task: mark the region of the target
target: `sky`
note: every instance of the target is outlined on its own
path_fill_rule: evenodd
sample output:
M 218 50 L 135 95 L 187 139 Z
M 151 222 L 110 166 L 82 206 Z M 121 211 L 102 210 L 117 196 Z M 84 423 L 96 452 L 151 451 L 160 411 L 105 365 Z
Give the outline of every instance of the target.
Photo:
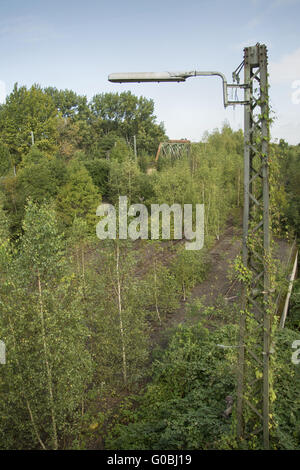
M 16 83 L 29 87 L 36 82 L 43 87 L 53 86 L 59 89 L 70 89 L 91 99 L 96 94 L 129 90 L 136 95 L 153 99 L 158 122 L 163 122 L 169 139 L 184 138 L 199 142 L 206 131 L 210 132 L 227 122 L 236 130 L 243 127 L 243 105 L 223 109 L 222 84 L 219 77 L 191 78 L 182 83 L 112 84 L 106 79 L 112 72 L 216 70 L 224 73 L 230 84 L 233 72 L 243 59 L 243 48 L 260 42 L 268 47 L 270 99 L 275 118 L 271 132 L 273 141 L 282 138 L 292 145 L 299 144 L 300 138 L 300 0 L 251 0 L 245 1 L 229 0 L 225 1 L 217 0 L 59 0 L 0 0 L 1 13 L 0 18 L 0 101 L 4 102 Z

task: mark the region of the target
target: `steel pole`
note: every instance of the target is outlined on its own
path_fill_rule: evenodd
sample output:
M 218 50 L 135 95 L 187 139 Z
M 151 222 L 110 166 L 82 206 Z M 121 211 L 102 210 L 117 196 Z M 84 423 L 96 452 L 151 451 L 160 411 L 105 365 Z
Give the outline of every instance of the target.
M 269 450 L 269 388 L 270 334 L 271 328 L 269 259 L 270 253 L 269 208 L 268 142 L 269 138 L 269 115 L 267 69 L 267 51 L 265 45 L 258 45 L 244 49 L 245 85 L 250 85 L 245 90 L 245 100 L 250 102 L 245 105 L 244 116 L 244 203 L 243 226 L 243 248 L 242 255 L 243 263 L 251 275 L 251 279 L 244 287 L 243 309 L 240 318 L 240 329 L 238 367 L 237 400 L 237 434 L 240 439 L 257 435 L 257 445 Z

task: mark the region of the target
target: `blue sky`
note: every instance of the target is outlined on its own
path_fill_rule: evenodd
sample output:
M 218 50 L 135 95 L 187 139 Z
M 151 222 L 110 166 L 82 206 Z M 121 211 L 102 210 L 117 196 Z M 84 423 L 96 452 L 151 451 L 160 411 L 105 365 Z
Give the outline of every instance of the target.
M 1 0 L 0 35 L 1 66 L 0 71 L 0 98 L 11 91 L 15 82 L 30 87 L 33 83 L 65 89 L 71 89 L 90 98 L 97 93 L 128 90 L 154 100 L 157 119 L 164 122 L 169 138 L 186 138 L 199 142 L 205 131 L 220 128 L 226 119 L 235 130 L 243 125 L 242 105 L 224 110 L 222 102 L 221 83 L 219 78 L 191 78 L 183 83 L 137 84 L 112 84 L 107 81 L 108 74 L 114 72 L 144 71 L 215 70 L 223 72 L 231 83 L 231 73 L 243 59 L 243 47 L 261 42 L 267 45 L 269 53 L 270 88 L 271 102 L 277 118 L 272 130 L 272 139 L 284 138 L 291 144 L 298 144 L 300 140 L 300 0 L 248 0 L 248 2 L 232 0 L 225 1 L 217 0 L 113 0 L 64 0 L 40 1 Z

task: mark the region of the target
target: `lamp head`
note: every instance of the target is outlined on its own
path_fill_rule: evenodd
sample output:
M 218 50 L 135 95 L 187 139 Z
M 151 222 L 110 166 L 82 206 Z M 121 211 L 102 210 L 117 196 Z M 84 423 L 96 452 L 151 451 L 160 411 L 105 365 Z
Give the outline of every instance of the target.
M 136 73 L 113 73 L 108 76 L 108 80 L 115 83 L 146 82 L 182 82 L 186 80 L 187 76 L 183 73 L 159 72 L 160 73 L 152 72 L 138 72 Z

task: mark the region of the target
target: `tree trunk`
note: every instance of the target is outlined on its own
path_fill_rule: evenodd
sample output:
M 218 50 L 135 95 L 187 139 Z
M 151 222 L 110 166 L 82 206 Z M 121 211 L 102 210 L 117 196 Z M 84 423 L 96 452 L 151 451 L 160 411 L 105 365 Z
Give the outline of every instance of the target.
M 156 311 L 160 325 L 162 324 L 161 319 L 161 318 L 158 307 L 158 303 L 157 288 L 157 276 L 156 263 L 156 259 L 154 262 L 154 285 L 155 303 Z
M 127 383 L 127 368 L 126 355 L 125 338 L 123 324 L 122 306 L 121 291 L 120 273 L 119 270 L 119 245 L 117 240 L 116 247 L 116 263 L 117 285 L 118 304 L 119 320 L 119 325 L 121 338 L 122 348 L 123 373 L 123 378 L 124 384 L 126 387 Z
M 36 436 L 43 450 L 46 450 L 46 448 L 39 434 L 38 429 L 35 423 L 31 409 L 30 405 L 28 400 L 26 398 L 26 403 L 29 413 L 31 422 Z
M 36 436 L 43 450 L 47 450 L 42 440 L 38 431 L 38 428 L 34 420 L 34 419 L 30 404 L 25 392 L 24 388 L 22 386 L 22 390 L 21 392 L 24 396 L 29 414 L 31 423 L 32 423 L 33 429 Z M 16 362 L 19 370 L 20 375 L 22 378 L 22 370 L 19 363 L 17 352 L 15 333 L 11 320 L 9 315 L 9 325 L 12 333 L 14 349 L 16 358 Z M 23 382 L 23 377 L 22 380 Z
M 40 315 L 42 331 L 43 347 L 44 348 L 45 362 L 47 374 L 48 387 L 49 397 L 51 412 L 52 423 L 53 433 L 53 438 L 54 450 L 58 450 L 58 445 L 57 428 L 54 407 L 53 385 L 52 380 L 52 374 L 50 366 L 48 359 L 48 350 L 45 331 L 44 309 L 43 305 L 42 292 L 39 270 L 38 273 L 38 285 L 40 308 Z
M 86 288 L 85 271 L 85 264 L 84 247 L 82 243 L 81 249 L 81 253 L 82 271 L 83 289 L 83 297 L 85 301 L 86 299 Z
M 240 169 L 238 169 L 238 181 L 237 196 L 237 207 L 239 207 L 240 203 Z

